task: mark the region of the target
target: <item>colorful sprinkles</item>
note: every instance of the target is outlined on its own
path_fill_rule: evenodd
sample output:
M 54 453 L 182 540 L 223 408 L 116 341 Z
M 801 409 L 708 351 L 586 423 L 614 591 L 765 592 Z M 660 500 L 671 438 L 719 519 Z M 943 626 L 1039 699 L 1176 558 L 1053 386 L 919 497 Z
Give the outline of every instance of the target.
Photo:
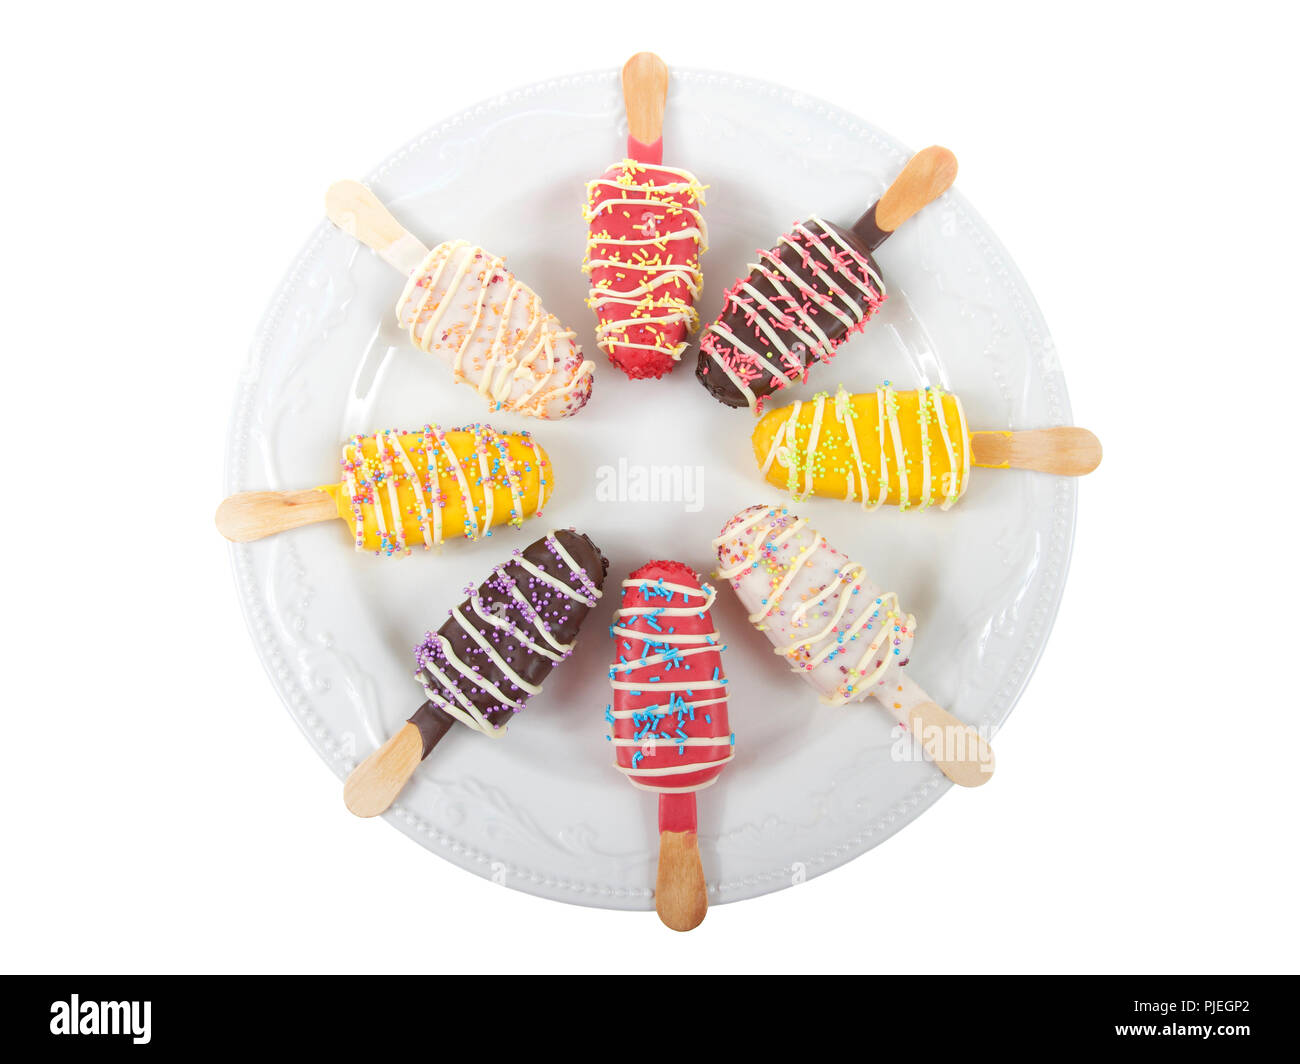
M 615 648 L 609 674 L 614 700 L 604 713 L 611 730 L 607 738 L 615 748 L 615 766 L 637 787 L 662 793 L 689 793 L 711 785 L 734 754 L 734 735 L 728 727 L 726 679 L 722 669 L 721 646 L 709 612 L 717 594 L 712 586 L 700 583 L 690 568 L 675 562 L 651 562 L 623 581 L 622 602 L 609 629 Z
M 602 595 L 596 581 L 603 580 L 603 572 L 589 573 L 564 546 L 555 532 L 514 553 L 510 560 L 496 567 L 479 586 L 465 588 L 468 598 L 450 611 L 448 619 L 436 632 L 428 632 L 414 650 L 417 667 L 415 675 L 430 701 L 461 723 L 493 738 L 505 734 L 507 725 L 500 721 L 523 709 L 528 698 L 541 691 L 540 679 L 572 653 L 572 636 Z M 601 557 L 585 536 L 579 540 Z M 562 534 L 577 538 L 580 534 L 570 531 Z
M 749 277 L 738 279 L 725 294 L 722 312 L 701 339 L 701 369 L 706 366 L 705 355 L 719 368 L 751 409 L 760 414 L 765 397 L 795 381 L 804 381 L 813 363 L 828 361 L 851 334 L 863 328 L 886 298 L 883 282 L 868 258 L 851 245 L 835 227 L 815 215 L 782 236 L 775 249 L 758 251 L 759 261 L 751 264 Z
M 903 612 L 896 594 L 882 591 L 871 583 L 863 567 L 836 551 L 822 536 L 784 508 L 758 506 L 734 516 L 714 543 L 719 552 L 720 576 L 730 580 L 742 602 L 754 609 L 748 619 L 760 630 L 766 631 L 777 653 L 785 657 L 794 672 L 802 674 L 821 691 L 824 704 L 838 705 L 867 698 L 877 685 L 887 682 L 890 667 L 907 665 L 905 651 L 915 634 L 915 618 Z
M 500 433 L 487 424 L 476 423 L 444 432 L 439 426 L 426 425 L 419 432 L 384 430 L 372 436 L 355 436 L 344 445 L 341 462 L 343 482 L 351 507 L 356 548 L 387 556 L 411 554 L 410 540 L 418 535 L 426 549 L 440 545 L 446 536 L 442 513 L 454 499 L 463 511 L 462 527 L 450 534 L 472 539 L 491 535 L 491 527 L 504 521 L 518 528 L 526 516 L 541 515 L 550 479 L 548 458 L 529 432 Z M 530 515 L 525 515 L 525 496 L 535 492 L 535 504 Z M 498 492 L 509 494 L 508 510 L 498 508 Z M 531 457 L 524 460 L 511 454 L 512 443 L 517 451 L 526 448 Z
M 957 397 L 929 387 L 918 391 L 896 392 L 887 380 L 874 394 L 851 395 L 841 386 L 832 400 L 827 392 L 818 393 L 809 404 L 798 400 L 786 407 L 769 412 L 755 430 L 756 449 L 759 433 L 775 423 L 766 452 L 761 458 L 761 474 L 773 483 L 782 483 L 797 502 L 843 479 L 845 500 L 860 498 L 863 509 L 875 510 L 889 500 L 905 510 L 915 505 L 923 510 L 938 502 L 941 509 L 949 509 L 966 491 L 970 461 L 969 435 L 963 408 Z M 832 404 L 833 418 L 826 418 L 828 399 Z M 784 479 L 772 466 L 785 470 Z M 943 450 L 935 455 L 936 440 Z

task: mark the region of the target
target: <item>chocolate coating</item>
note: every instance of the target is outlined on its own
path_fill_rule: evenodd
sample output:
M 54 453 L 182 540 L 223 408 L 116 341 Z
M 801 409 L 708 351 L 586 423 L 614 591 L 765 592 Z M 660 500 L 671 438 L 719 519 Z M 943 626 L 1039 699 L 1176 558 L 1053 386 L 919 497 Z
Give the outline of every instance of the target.
M 422 751 L 421 758 L 427 757 L 429 753 L 456 721 L 430 700 L 426 700 L 407 721 L 415 725 L 420 734 L 422 742 Z
M 870 207 L 853 225 L 851 233 L 858 238 L 861 245 L 872 252 L 891 235 L 891 231 L 883 229 L 877 224 L 876 217 L 878 202 Z
M 576 600 L 526 570 L 516 557 L 500 565 L 456 608 L 465 624 L 452 613 L 436 633 L 449 643 L 449 652 L 474 673 L 467 677 L 448 660 L 448 650 L 430 633 L 416 649 L 419 679 L 450 704 L 459 705 L 456 692 L 473 704 L 491 724 L 498 726 L 509 721 L 518 710 L 502 701 L 485 685 L 491 685 L 515 702 L 525 702 L 530 693 L 517 686 L 464 625 L 469 625 L 524 683 L 538 687 L 558 662 L 524 644 L 512 631 L 484 619 L 483 613 L 522 631 L 531 642 L 551 648 L 534 624 L 539 619 L 547 625 L 550 637 L 560 644 L 572 644 L 592 607 L 585 601 Z M 609 562 L 587 535 L 571 530 L 557 530 L 552 535 L 597 589 L 602 588 Z M 519 552 L 523 559 L 586 598 L 591 594 L 565 561 L 550 548 L 549 537 L 542 537 Z M 420 730 L 426 755 L 456 719 L 430 699 L 410 719 Z M 455 693 L 443 681 L 423 670 L 426 663 L 435 666 L 455 687 Z M 529 603 L 526 608 L 513 594 L 514 589 Z
M 806 346 L 796 357 L 800 367 L 790 367 L 785 377 L 776 377 L 761 367 L 758 376 L 746 383 L 759 402 L 793 381 L 803 379 L 812 364 L 826 359 L 851 330 L 826 307 L 812 303 L 805 306 L 805 310 L 830 342 L 821 350 Z M 776 366 L 787 365 L 787 359 L 750 320 L 754 311 L 728 300 L 718 320 Z M 695 376 L 713 397 L 728 407 L 745 408 L 750 401 L 705 349 L 700 348 Z M 826 285 L 797 249 L 782 241 L 772 252 L 795 274 L 815 289 L 824 293 Z M 878 276 L 879 271 L 868 247 L 854 231 L 810 219 L 802 224 L 818 236 L 831 230 L 866 260 Z M 779 306 L 785 301 L 772 281 L 758 269 L 749 274 L 748 284 Z M 845 287 L 844 291 L 868 317 L 872 310 L 857 288 Z M 874 206 L 858 223 L 874 226 Z M 788 333 L 789 329 L 778 324 L 774 328 Z

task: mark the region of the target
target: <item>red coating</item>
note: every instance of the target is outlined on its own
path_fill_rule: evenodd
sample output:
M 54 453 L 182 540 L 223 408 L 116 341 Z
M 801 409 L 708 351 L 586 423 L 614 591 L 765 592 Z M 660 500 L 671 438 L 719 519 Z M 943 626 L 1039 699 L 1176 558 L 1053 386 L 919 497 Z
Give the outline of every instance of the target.
M 647 144 L 629 135 L 627 142 L 627 154 L 629 158 L 641 163 L 653 165 L 661 165 L 663 160 L 663 143 L 662 136 L 651 144 Z
M 731 748 L 725 686 L 712 686 L 715 669 L 719 680 L 725 680 L 720 650 L 703 643 L 668 644 L 701 651 L 683 656 L 673 668 L 663 661 L 616 672 L 611 678 L 637 685 L 629 690 L 614 689 L 611 706 L 617 712 L 665 705 L 674 694 L 689 703 L 720 698 L 724 701 L 695 708 L 695 719 L 675 712 L 661 718 L 654 731 L 661 736 L 720 739 L 717 745 L 686 746 L 681 753 L 671 740 L 656 744 L 647 755 L 647 747 L 616 746 L 616 762 L 626 768 L 658 768 L 716 761 L 730 756 Z M 654 645 L 659 635 L 700 635 L 715 631 L 710 611 L 700 609 L 705 601 L 703 592 L 686 597 L 678 591 L 670 599 L 633 587 L 622 587 L 621 608 L 692 608 L 690 615 L 656 618 L 661 630 L 656 631 L 645 615 L 617 618 L 614 624 L 645 636 L 614 634 L 612 665 L 661 655 L 664 644 Z M 627 578 L 653 587 L 657 581 L 700 589 L 700 580 L 693 570 L 677 561 L 654 561 L 637 569 Z M 633 771 L 628 778 L 648 789 L 656 790 L 697 787 L 715 780 L 725 765 L 717 764 L 698 771 L 646 776 Z M 646 738 L 646 721 L 615 717 L 611 734 L 620 739 Z M 687 802 L 669 803 L 672 818 L 685 818 Z M 697 689 L 670 692 L 661 685 L 699 682 Z M 661 830 L 694 830 L 692 800 L 689 828 Z M 661 802 L 661 819 L 666 807 Z
M 618 259 L 631 264 L 642 255 L 665 264 L 698 264 L 702 248 L 690 234 L 675 238 L 673 234 L 696 226 L 690 209 L 699 207 L 689 191 L 655 192 L 657 202 L 647 201 L 645 210 L 633 205 L 617 205 L 600 212 L 602 201 L 627 197 L 642 199 L 648 194 L 613 184 L 598 187 L 590 206 L 599 214 L 589 223 L 593 238 L 603 234 L 607 239 L 595 241 L 591 259 Z M 657 346 L 672 349 L 688 341 L 691 323 L 685 320 L 664 320 L 668 311 L 659 308 L 636 312 L 645 322 L 628 327 L 621 343 L 614 342 L 606 351 L 611 363 L 632 379 L 658 379 L 672 371 L 679 363 Z M 630 296 L 651 274 L 632 265 L 603 265 L 590 269 L 591 286 Z M 694 295 L 686 282 L 679 278 L 653 288 L 655 301 L 675 299 L 693 307 Z M 681 184 L 682 176 L 662 169 L 651 169 L 638 173 L 638 180 L 656 186 Z M 623 319 L 631 313 L 631 306 L 614 304 L 599 308 L 601 322 Z M 656 155 L 654 163 L 632 155 L 633 160 L 657 168 L 662 151 L 662 138 L 653 145 L 636 143 L 643 156 Z M 605 171 L 603 178 L 616 183 L 625 167 L 621 161 Z M 642 241 L 652 236 L 661 237 L 661 243 L 628 248 L 619 241 Z
M 697 832 L 697 805 L 695 792 L 680 794 L 660 793 L 659 798 L 659 811 L 658 816 L 660 832 Z

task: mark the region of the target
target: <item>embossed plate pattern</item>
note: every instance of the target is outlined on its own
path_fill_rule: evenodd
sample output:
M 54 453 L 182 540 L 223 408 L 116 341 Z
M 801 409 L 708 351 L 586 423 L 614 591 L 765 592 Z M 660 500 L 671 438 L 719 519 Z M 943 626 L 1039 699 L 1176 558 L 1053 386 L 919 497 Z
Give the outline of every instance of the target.
M 458 235 L 498 251 L 579 337 L 598 367 L 593 400 L 576 418 L 549 424 L 494 416 L 498 428 L 532 427 L 555 461 L 557 491 L 546 515 L 523 529 L 397 561 L 356 554 L 338 521 L 231 549 L 237 589 L 254 643 L 276 689 L 314 748 L 340 778 L 419 705 L 410 648 L 497 560 L 551 527 L 571 525 L 589 532 L 611 560 L 611 589 L 636 564 L 667 555 L 711 571 L 710 541 L 728 516 L 750 503 L 779 497 L 758 478 L 749 450 L 750 415 L 713 403 L 685 365 L 664 382 L 628 382 L 597 350 L 580 267 L 585 233 L 580 214 L 585 182 L 620 156 L 626 131 L 616 71 L 570 76 L 505 94 L 440 123 L 395 154 L 366 178 L 407 227 L 429 243 Z M 604 722 L 609 594 L 573 654 L 499 743 L 462 731 L 447 737 L 386 818 L 429 850 L 496 882 L 561 901 L 624 909 L 651 908 L 657 846 L 655 801 L 612 769 Z M 872 848 L 927 809 L 949 786 L 931 764 L 891 758 L 897 738 L 886 712 L 873 705 L 828 709 L 778 661 L 724 586 L 714 616 L 724 636 L 738 754 L 718 784 L 700 795 L 700 845 L 713 903 L 745 899 L 823 873 Z M 846 503 L 813 499 L 796 509 L 902 599 L 919 620 L 911 673 L 935 698 L 971 724 L 999 727 L 1023 690 L 1051 629 L 1068 566 L 1076 503 L 1074 483 L 1033 474 L 975 469 L 968 494 L 952 512 L 866 514 Z M 485 419 L 473 392 L 450 384 L 444 367 L 410 347 L 391 317 L 400 282 L 387 265 L 323 222 L 286 274 L 258 332 L 236 398 L 227 452 L 227 491 L 308 487 L 336 476 L 339 442 L 354 431 Z M 1044 322 L 1020 275 L 985 223 L 952 191 L 893 237 L 878 254 L 890 295 L 877 319 L 791 399 L 842 383 L 854 390 L 930 383 L 958 392 L 974 428 L 1031 428 L 1072 422 L 1064 380 Z M 674 69 L 668 106 L 666 162 L 693 169 L 708 186 L 705 320 L 717 313 L 723 289 L 792 221 L 814 211 L 847 224 L 879 195 L 910 153 L 895 140 L 842 110 L 778 86 L 720 74 Z M 697 495 L 673 501 L 608 500 L 621 464 L 704 468 Z

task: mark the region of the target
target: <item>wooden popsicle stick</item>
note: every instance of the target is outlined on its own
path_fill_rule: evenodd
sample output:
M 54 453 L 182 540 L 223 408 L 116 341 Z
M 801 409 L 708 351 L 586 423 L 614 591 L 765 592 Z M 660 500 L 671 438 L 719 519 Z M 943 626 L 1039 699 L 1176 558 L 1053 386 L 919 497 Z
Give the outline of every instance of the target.
M 668 83 L 668 69 L 662 58 L 651 52 L 641 52 L 631 56 L 622 69 L 622 85 L 630 137 L 646 146 L 653 146 L 661 139 Z
M 350 773 L 344 784 L 344 803 L 348 810 L 358 817 L 368 818 L 382 814 L 391 806 L 420 763 L 451 728 L 454 720 L 427 700 L 397 732 Z
M 290 529 L 339 517 L 334 497 L 324 491 L 309 489 L 289 492 L 264 491 L 239 493 L 224 500 L 217 509 L 215 519 L 218 530 L 227 539 L 236 542 L 247 542 Z
M 707 888 L 698 847 L 695 792 L 659 794 L 660 849 L 656 885 L 656 910 L 663 924 L 676 931 L 689 931 L 700 925 L 708 912 Z
M 930 146 L 913 156 L 876 205 L 876 224 L 885 232 L 892 232 L 921 209 L 942 195 L 955 182 L 958 166 L 957 161 L 951 150 L 938 146 Z
M 953 183 L 957 174 L 957 161 L 951 150 L 938 146 L 931 146 L 915 154 L 882 196 L 851 228 L 871 251 L 881 244 L 908 219 L 944 193 Z
M 344 180 L 331 185 L 326 194 L 326 213 L 331 222 L 372 249 L 403 275 L 407 276 L 419 267 L 428 254 L 428 248 L 401 225 L 367 187 L 356 181 Z
M 976 466 L 996 468 L 1017 468 L 1067 476 L 1086 475 L 1097 468 L 1102 458 L 1102 448 L 1099 440 L 1091 431 L 1076 427 L 1057 427 L 1048 429 L 1021 431 L 977 431 L 970 434 L 971 462 Z
M 905 722 L 932 760 L 948 779 L 962 787 L 979 787 L 992 778 L 995 765 L 993 750 L 977 731 L 934 703 L 926 701 L 910 706 L 905 712 Z
M 689 931 L 700 925 L 707 913 L 707 890 L 698 848 L 698 835 L 694 832 L 663 831 L 660 835 L 660 846 L 656 890 L 656 910 L 662 922 L 671 929 L 678 931 Z
M 344 783 L 344 803 L 349 811 L 359 817 L 366 818 L 380 815 L 389 808 L 423 759 L 424 747 L 419 730 L 415 724 L 408 722 L 386 742 L 354 769 Z
M 993 750 L 978 731 L 932 701 L 930 697 L 908 674 L 908 670 L 899 670 L 896 689 L 888 692 L 873 687 L 872 695 L 896 717 L 917 739 L 928 756 L 948 779 L 962 787 L 975 787 L 983 785 L 992 777 L 995 765 Z

